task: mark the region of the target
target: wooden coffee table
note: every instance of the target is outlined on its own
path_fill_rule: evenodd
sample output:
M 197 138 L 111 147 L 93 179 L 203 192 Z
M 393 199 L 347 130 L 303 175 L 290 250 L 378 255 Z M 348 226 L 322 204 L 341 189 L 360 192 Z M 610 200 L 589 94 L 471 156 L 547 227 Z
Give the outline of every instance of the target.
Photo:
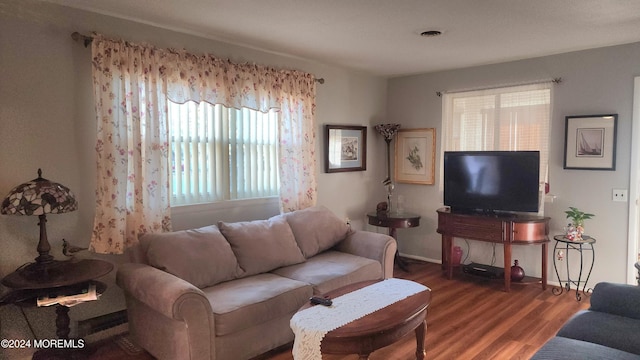
M 431 295 L 430 290 L 426 290 L 408 297 L 327 333 L 321 342 L 321 352 L 328 354 L 358 354 L 361 359 L 368 359 L 371 352 L 394 343 L 412 331 L 415 331 L 417 347 L 416 352 L 416 359 L 423 360 L 426 354 L 424 343 L 426 332 L 426 317 L 427 309 L 430 303 Z M 366 281 L 346 286 L 324 294 L 325 297 L 334 298 L 359 289 L 377 282 L 378 281 Z M 299 311 L 309 308 L 314 305 L 306 304 Z

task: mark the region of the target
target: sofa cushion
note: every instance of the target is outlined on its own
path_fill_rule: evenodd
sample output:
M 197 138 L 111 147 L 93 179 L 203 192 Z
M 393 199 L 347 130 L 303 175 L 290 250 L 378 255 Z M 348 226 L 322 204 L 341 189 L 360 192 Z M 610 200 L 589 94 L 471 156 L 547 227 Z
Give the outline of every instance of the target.
M 604 282 L 600 282 L 595 285 L 590 301 L 590 310 L 609 313 L 636 319 L 640 319 L 640 306 L 638 306 L 640 299 L 640 286 L 624 284 Z
M 590 342 L 632 353 L 640 355 L 640 342 L 637 335 L 640 334 L 640 320 L 607 313 L 587 310 L 582 310 L 577 313 L 568 320 L 559 331 L 557 335 L 568 338 Z
M 638 355 L 633 354 L 612 348 L 588 342 L 556 336 L 547 342 L 530 360 L 600 360 L 605 359 L 628 360 L 639 360 Z
M 234 279 L 240 275 L 241 270 L 230 245 L 216 226 L 213 225 L 197 229 L 145 235 L 140 240 L 142 248 L 146 248 L 146 257 L 149 265 L 170 273 L 200 288 L 214 285 L 221 282 Z
M 378 280 L 383 278 L 381 264 L 376 261 L 362 257 L 337 251 L 329 250 L 313 257 L 309 259 L 304 263 L 285 267 L 274 270 L 273 273 L 281 276 L 311 284 L 314 289 L 314 294 L 322 294 L 340 287 L 357 282 L 371 280 Z
M 204 294 L 210 301 L 214 315 L 215 331 L 216 336 L 222 336 L 240 331 L 286 315 L 293 315 L 303 304 L 307 302 L 312 293 L 311 286 L 302 282 L 266 273 L 226 282 L 203 290 Z
M 232 223 L 219 222 L 218 225 L 222 233 L 228 241 L 238 260 L 240 266 L 244 271 L 243 277 L 266 272 L 282 266 L 295 264 L 306 261 L 294 238 L 293 232 L 284 218 L 274 217 L 274 219 Z
M 332 247 L 346 237 L 349 232 L 349 226 L 332 212 L 323 206 L 317 206 L 280 215 L 286 218 L 293 232 L 296 241 L 302 252 L 307 259 Z

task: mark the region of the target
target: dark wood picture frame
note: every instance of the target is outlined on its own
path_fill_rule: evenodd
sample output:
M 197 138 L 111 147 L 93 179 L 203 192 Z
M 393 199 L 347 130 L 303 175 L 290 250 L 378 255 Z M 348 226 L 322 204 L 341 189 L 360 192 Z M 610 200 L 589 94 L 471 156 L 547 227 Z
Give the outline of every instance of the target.
M 615 171 L 616 149 L 617 123 L 618 114 L 601 114 L 594 115 L 566 116 L 565 130 L 564 169 L 591 170 L 606 170 Z
M 363 126 L 335 125 L 325 125 L 325 173 L 356 171 L 362 171 L 366 170 L 366 149 L 367 127 Z

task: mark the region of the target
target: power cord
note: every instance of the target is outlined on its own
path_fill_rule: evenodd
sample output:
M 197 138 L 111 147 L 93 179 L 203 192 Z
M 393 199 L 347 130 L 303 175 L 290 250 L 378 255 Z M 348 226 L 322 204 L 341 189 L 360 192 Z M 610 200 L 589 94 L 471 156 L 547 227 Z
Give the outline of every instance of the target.
M 22 314 L 32 335 L 32 337 L 36 340 L 40 340 L 36 335 L 34 330 L 22 306 L 17 306 L 19 307 Z
M 492 253 L 491 266 L 494 266 L 496 261 L 496 243 L 492 243 Z
M 464 240 L 466 244 L 467 250 L 465 257 L 461 263 L 464 265 L 469 257 L 471 248 L 468 239 L 465 238 Z

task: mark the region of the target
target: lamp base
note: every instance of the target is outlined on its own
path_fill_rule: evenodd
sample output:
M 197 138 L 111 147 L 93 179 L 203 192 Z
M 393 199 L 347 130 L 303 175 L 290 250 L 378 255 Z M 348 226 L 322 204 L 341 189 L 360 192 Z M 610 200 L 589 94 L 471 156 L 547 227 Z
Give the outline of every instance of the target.
M 35 258 L 36 263 L 29 264 L 28 266 L 31 265 L 41 264 L 43 265 L 49 263 L 54 262 L 54 257 L 50 255 L 46 254 L 42 254 L 44 255 L 39 255 L 39 256 Z

